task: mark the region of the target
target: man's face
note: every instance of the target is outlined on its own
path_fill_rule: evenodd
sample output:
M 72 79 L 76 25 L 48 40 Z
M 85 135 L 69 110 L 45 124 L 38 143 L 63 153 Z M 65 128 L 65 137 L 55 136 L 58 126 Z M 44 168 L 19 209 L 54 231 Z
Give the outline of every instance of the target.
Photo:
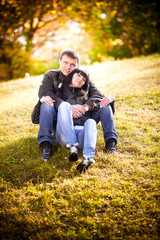
M 77 64 L 77 59 L 74 59 L 66 55 L 63 55 L 62 59 L 60 61 L 59 59 L 60 68 L 61 72 L 66 76 L 68 75 L 77 67 L 78 63 Z

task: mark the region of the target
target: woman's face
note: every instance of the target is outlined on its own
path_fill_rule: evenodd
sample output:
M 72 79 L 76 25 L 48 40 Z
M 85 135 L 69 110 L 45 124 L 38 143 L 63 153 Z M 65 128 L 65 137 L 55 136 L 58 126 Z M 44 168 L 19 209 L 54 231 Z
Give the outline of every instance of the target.
M 85 84 L 86 80 L 80 73 L 74 73 L 73 78 L 72 76 L 72 81 L 70 86 L 77 88 L 80 88 Z

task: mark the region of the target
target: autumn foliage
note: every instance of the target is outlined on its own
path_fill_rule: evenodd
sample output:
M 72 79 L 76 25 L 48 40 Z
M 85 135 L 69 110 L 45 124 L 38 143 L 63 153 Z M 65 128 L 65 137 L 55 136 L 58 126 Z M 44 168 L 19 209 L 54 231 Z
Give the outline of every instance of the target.
M 157 0 L 142 1 L 134 0 L 115 0 L 111 1 L 107 0 L 103 1 L 99 0 L 83 0 L 80 2 L 77 0 L 74 1 L 68 0 L 0 0 L 0 66 L 1 68 L 0 79 L 8 79 L 23 76 L 25 72 L 29 70 L 31 66 L 30 57 L 35 50 L 44 45 L 45 42 L 54 37 L 58 29 L 65 27 L 65 23 L 69 21 L 80 23 L 80 29 L 83 34 L 83 43 L 79 42 L 78 50 L 90 59 L 90 62 L 101 61 L 106 57 L 110 56 L 115 59 L 126 58 L 141 55 L 146 55 L 160 51 L 160 19 L 159 4 Z M 62 49 L 56 49 L 57 52 Z

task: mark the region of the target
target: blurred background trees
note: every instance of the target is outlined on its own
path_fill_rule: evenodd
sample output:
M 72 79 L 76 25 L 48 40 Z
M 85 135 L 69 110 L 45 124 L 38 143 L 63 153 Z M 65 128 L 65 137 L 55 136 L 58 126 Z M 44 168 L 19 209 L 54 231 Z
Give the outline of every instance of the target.
M 114 59 L 125 58 L 142 55 L 146 55 L 160 51 L 160 13 L 158 0 L 139 1 L 137 0 L 108 0 L 102 1 L 98 0 L 82 1 L 77 0 L 73 1 L 69 0 L 0 0 L 0 79 L 5 80 L 24 76 L 26 72 L 33 74 L 40 74 L 53 67 L 58 67 L 57 62 L 61 49 L 68 47 L 72 47 L 79 51 L 81 58 L 81 63 L 85 64 L 96 62 L 100 62 L 109 57 Z

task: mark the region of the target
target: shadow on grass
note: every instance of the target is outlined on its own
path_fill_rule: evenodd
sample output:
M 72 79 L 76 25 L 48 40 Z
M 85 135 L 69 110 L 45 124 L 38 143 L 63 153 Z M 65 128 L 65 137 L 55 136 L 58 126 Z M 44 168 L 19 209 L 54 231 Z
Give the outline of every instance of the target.
M 29 138 L 21 139 L 18 141 L 11 144 L 6 145 L 5 147 L 1 147 L 0 152 L 0 172 L 1 180 L 11 184 L 18 187 L 21 187 L 29 182 L 35 184 L 43 182 L 50 182 L 56 177 L 71 178 L 77 174 L 76 167 L 78 163 L 70 163 L 68 159 L 69 155 L 69 151 L 63 147 L 60 147 L 57 142 L 53 148 L 53 155 L 48 162 L 43 162 L 40 158 L 42 154 L 42 148 L 38 147 L 37 139 L 33 137 L 34 138 Z
M 40 239 L 48 240 L 51 239 L 59 239 L 56 236 L 54 229 L 54 224 L 50 225 L 43 221 L 39 223 L 36 221 L 28 220 L 26 216 L 25 218 L 21 212 L 22 216 L 18 218 L 17 214 L 12 214 L 6 213 L 8 214 L 1 214 L 0 223 L 0 239 L 3 240 L 17 240 Z
M 0 235 L 0 239 L 4 240 L 6 239 L 15 240 L 13 239 L 22 240 L 29 239 L 31 234 L 36 233 L 37 233 L 38 227 L 35 223 L 31 222 L 30 224 L 26 221 L 28 220 L 21 219 L 17 219 L 15 214 L 6 214 L 1 216 L 1 228 L 0 226 L 1 231 Z

